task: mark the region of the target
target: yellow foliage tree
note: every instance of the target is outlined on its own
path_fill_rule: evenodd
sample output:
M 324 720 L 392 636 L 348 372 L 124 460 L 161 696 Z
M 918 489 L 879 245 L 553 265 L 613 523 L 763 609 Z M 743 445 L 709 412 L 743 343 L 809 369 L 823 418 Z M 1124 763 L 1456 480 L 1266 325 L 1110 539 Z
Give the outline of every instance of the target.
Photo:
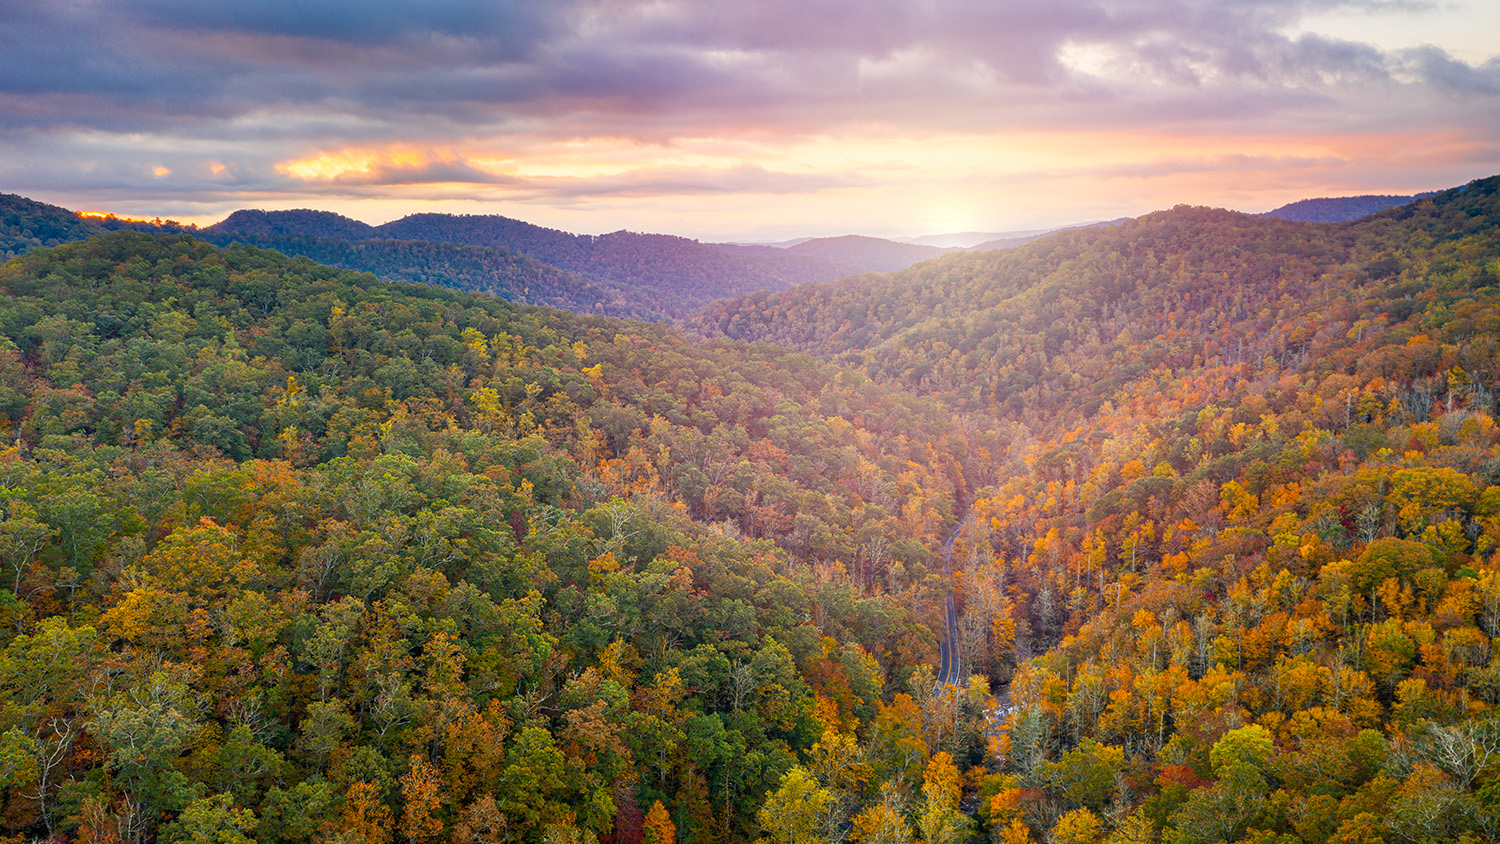
M 1096 844 L 1101 838 L 1102 824 L 1097 815 L 1087 808 L 1081 808 L 1062 815 L 1052 829 L 1050 840 L 1059 844 Z
M 644 818 L 643 823 L 644 844 L 675 844 L 675 838 L 676 828 L 660 800 L 654 802 Z

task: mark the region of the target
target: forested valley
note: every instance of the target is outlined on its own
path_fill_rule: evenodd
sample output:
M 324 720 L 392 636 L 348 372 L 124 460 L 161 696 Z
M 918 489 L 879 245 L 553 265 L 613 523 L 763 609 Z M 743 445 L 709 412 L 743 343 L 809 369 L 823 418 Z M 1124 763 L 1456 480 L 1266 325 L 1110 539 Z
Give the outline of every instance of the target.
M 534 842 L 538 844 L 1108 842 L 1482 841 L 1500 839 L 1500 469 L 1500 177 L 1347 223 L 1313 224 L 1182 207 L 1106 228 L 1067 231 L 1007 250 L 939 257 L 902 271 L 715 302 L 680 328 L 549 310 L 155 230 L 74 236 L 16 225 L 32 242 L 0 272 L 0 827 L 9 841 Z M 952 596 L 962 682 L 935 683 Z

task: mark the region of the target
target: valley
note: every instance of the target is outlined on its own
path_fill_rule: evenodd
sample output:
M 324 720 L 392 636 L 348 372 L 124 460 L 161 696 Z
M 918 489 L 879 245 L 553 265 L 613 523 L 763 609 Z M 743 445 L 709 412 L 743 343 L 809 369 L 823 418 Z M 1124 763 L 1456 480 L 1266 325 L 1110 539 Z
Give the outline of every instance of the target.
M 892 271 L 847 273 L 846 241 L 768 257 L 657 235 L 575 236 L 500 218 L 414 216 L 376 228 L 331 214 L 242 212 L 210 228 L 88 219 L 14 197 L 4 206 L 8 261 L 0 269 L 0 709 L 5 835 L 73 840 L 678 842 L 1255 841 L 1480 841 L 1500 836 L 1500 654 L 1500 297 L 1500 176 L 1343 221 L 1309 222 L 1186 206 L 987 251 L 941 253 Z

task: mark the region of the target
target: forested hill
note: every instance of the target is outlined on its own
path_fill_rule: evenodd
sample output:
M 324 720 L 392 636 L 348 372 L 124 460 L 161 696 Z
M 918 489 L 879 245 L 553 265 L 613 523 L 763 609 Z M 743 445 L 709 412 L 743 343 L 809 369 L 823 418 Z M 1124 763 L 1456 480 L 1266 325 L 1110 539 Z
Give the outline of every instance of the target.
M 688 337 L 667 327 L 548 310 L 342 271 L 252 248 L 125 232 L 29 253 L 0 268 L 0 464 L 0 823 L 6 836 L 74 841 L 659 844 L 760 841 L 811 844 L 1470 842 L 1500 840 L 1500 236 L 1500 179 L 1488 179 L 1351 224 L 1305 224 L 1185 207 L 1107 229 L 1063 233 L 1004 253 L 945 257 L 908 271 L 765 297 L 715 317 L 745 336 L 788 337 L 852 369 L 768 344 Z M 935 690 L 933 667 L 951 589 L 964 685 Z
M 1341 222 L 1352 221 L 1386 209 L 1407 204 L 1431 193 L 1410 196 L 1392 195 L 1365 195 L 1349 197 L 1306 199 L 1287 204 L 1265 213 L 1264 216 L 1304 222 Z
M 815 255 L 750 256 L 730 253 L 715 246 L 675 236 L 621 231 L 596 236 L 569 234 L 497 216 L 417 214 L 377 227 L 381 235 L 505 247 L 569 270 L 616 282 L 654 289 L 700 302 L 759 289 L 781 289 L 800 283 L 837 278 L 845 268 Z
M 493 295 L 510 301 L 614 316 L 663 321 L 684 310 L 684 302 L 670 294 L 586 278 L 505 249 L 373 237 L 374 227 L 333 213 L 306 210 L 282 212 L 237 211 L 220 225 L 201 230 L 167 221 L 126 220 L 111 216 L 82 216 L 64 208 L 9 195 L 0 195 L 0 257 L 8 258 L 36 248 L 72 242 L 103 233 L 122 230 L 163 233 L 186 233 L 221 246 L 240 241 L 341 268 L 372 272 L 388 280 L 416 282 Z
M 753 841 L 766 797 L 800 761 L 843 758 L 878 732 L 885 744 L 863 756 L 869 779 L 845 789 L 849 810 L 875 780 L 920 785 L 928 754 L 920 702 L 930 697 L 946 585 L 930 567 L 973 462 L 992 458 L 983 427 L 781 348 L 695 341 L 663 327 L 532 308 L 426 286 L 394 284 L 262 250 L 126 232 L 30 253 L 0 267 L 0 738 L 5 834 L 73 840 L 368 841 L 619 841 Z M 982 684 L 937 727 L 959 759 L 982 757 Z
M 76 241 L 104 231 L 102 227 L 63 208 L 27 199 L 16 195 L 0 194 L 0 261 L 33 249 Z
M 297 226 L 277 225 L 258 231 L 228 233 L 213 227 L 192 233 L 203 240 L 223 246 L 240 242 L 340 268 L 374 273 L 383 279 L 431 284 L 457 290 L 490 294 L 511 302 L 571 310 L 575 312 L 664 322 L 688 309 L 687 301 L 670 293 L 594 279 L 562 269 L 508 249 L 429 241 L 306 235 L 289 232 Z M 358 223 L 333 214 L 341 222 Z
M 256 209 L 237 210 L 223 220 L 203 230 L 204 235 L 239 235 L 271 239 L 324 239 L 359 240 L 377 237 L 375 226 L 332 212 L 305 209 L 269 212 Z
M 839 237 L 814 238 L 785 248 L 787 254 L 817 257 L 864 271 L 893 271 L 903 269 L 917 262 L 938 256 L 947 250 L 936 247 L 854 235 Z
M 169 221 L 138 221 L 107 217 L 83 217 L 66 209 L 12 195 L 0 195 L 0 259 L 112 231 L 184 232 L 220 246 L 238 242 L 347 269 L 372 272 L 388 280 L 418 282 L 495 295 L 510 301 L 619 317 L 666 321 L 683 316 L 713 298 L 760 289 L 781 289 L 804 281 L 836 279 L 851 268 L 819 258 L 766 250 L 766 254 L 747 255 L 677 237 L 620 232 L 596 237 L 570 234 L 496 216 L 417 215 L 376 227 L 331 212 L 243 210 L 208 228 L 184 227 Z
M 36 201 L 12 194 L 0 194 L 0 262 L 37 248 L 72 242 L 110 231 L 129 230 L 176 233 L 191 230 L 171 221 L 142 221 L 121 219 L 113 216 L 84 216 L 62 207 Z
M 1494 284 L 1494 271 L 1485 262 L 1496 255 L 1499 177 L 1476 182 L 1351 224 L 1304 224 L 1210 209 L 1181 207 L 1103 229 L 1067 231 L 1006 251 L 949 255 L 896 274 L 864 276 L 717 302 L 693 318 L 693 325 L 708 335 L 775 342 L 863 368 L 877 380 L 940 396 L 969 411 L 998 409 L 1004 417 L 1045 429 L 1078 424 L 1102 406 L 1154 385 L 1165 373 L 1215 372 L 1232 380 L 1270 365 L 1290 367 L 1357 348 L 1364 335 L 1353 327 L 1360 321 L 1418 325 L 1428 306 L 1454 307 Z
M 979 671 L 1022 650 L 1036 656 L 1015 670 L 988 786 L 977 786 L 983 821 L 1003 841 L 1480 841 L 1500 838 L 1500 650 L 1500 431 L 1495 422 L 1500 382 L 1500 179 L 1487 179 L 1351 224 L 1301 224 L 1185 207 L 1099 232 L 1067 233 L 1000 254 L 946 257 L 915 270 L 754 298 L 753 306 L 720 309 L 707 324 L 739 335 L 781 338 L 862 367 L 880 383 L 909 386 L 996 422 L 1010 462 L 979 483 L 954 554 L 963 664 Z
M 618 289 L 634 289 L 658 299 L 661 312 L 681 315 L 711 299 L 761 289 L 782 289 L 801 282 L 837 278 L 845 268 L 820 258 L 791 255 L 748 255 L 731 253 L 716 246 L 674 236 L 621 231 L 597 236 L 571 234 L 496 215 L 415 214 L 380 226 L 371 226 L 324 213 L 244 211 L 204 230 L 216 243 L 229 236 L 281 251 L 298 243 L 297 238 L 357 240 L 375 238 L 462 245 L 513 252 Z M 351 268 L 375 269 L 350 263 Z

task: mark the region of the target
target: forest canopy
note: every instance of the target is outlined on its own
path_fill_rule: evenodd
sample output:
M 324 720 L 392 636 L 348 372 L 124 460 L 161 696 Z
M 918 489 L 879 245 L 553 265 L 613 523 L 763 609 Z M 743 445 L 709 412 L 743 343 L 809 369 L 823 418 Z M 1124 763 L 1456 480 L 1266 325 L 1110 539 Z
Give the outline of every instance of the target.
M 1110 228 L 1065 232 L 1004 252 L 946 256 L 905 271 L 717 303 L 694 326 L 712 340 L 663 326 L 557 311 L 338 269 L 245 246 L 217 247 L 180 233 L 121 231 L 27 253 L 0 267 L 0 825 L 8 837 L 86 841 L 843 842 L 862 844 L 1057 841 L 1480 841 L 1500 836 L 1500 469 L 1496 393 L 1500 370 L 1500 182 L 1491 178 L 1352 223 L 1307 224 L 1183 207 Z M 962 684 L 934 684 L 950 595 Z

